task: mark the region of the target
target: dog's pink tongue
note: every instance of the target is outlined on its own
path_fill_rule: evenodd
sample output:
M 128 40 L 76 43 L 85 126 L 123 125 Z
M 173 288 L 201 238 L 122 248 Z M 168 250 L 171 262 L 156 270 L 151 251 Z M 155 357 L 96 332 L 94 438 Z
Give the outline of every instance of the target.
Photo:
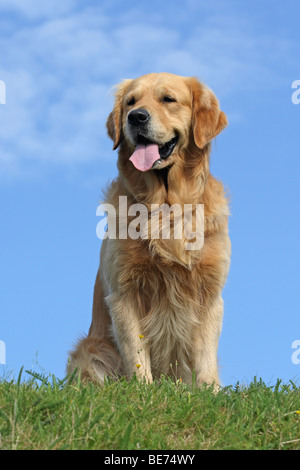
M 158 145 L 153 143 L 154 144 L 143 145 L 145 144 L 139 144 L 132 155 L 129 159 L 137 169 L 144 172 L 152 168 L 154 162 L 160 159 L 159 151 L 158 149 Z

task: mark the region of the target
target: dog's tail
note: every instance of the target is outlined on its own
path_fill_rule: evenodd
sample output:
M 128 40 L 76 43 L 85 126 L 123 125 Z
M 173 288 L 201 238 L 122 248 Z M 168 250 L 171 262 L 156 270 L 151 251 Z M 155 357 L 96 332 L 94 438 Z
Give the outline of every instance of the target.
M 70 374 L 76 373 L 78 375 L 80 372 L 81 380 L 86 381 L 94 381 L 103 384 L 106 377 L 110 377 L 116 379 L 123 375 L 123 369 L 121 357 L 115 347 L 108 341 L 90 336 L 87 336 L 79 341 L 74 351 L 70 352 L 68 365 L 67 368 L 67 373 Z

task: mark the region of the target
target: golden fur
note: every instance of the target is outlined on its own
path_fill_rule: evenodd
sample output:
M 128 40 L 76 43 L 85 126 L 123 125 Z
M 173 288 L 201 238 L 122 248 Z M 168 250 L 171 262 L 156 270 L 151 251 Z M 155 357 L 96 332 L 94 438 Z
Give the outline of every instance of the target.
M 102 382 L 107 375 L 117 377 L 123 374 L 129 378 L 134 374 L 150 382 L 161 374 L 175 376 L 190 384 L 194 370 L 197 385 L 205 383 L 218 385 L 217 350 L 222 325 L 223 305 L 221 294 L 228 272 L 230 261 L 230 242 L 228 234 L 228 205 L 222 184 L 210 175 L 209 166 L 210 142 L 227 124 L 226 115 L 220 110 L 218 101 L 212 91 L 193 78 L 162 73 L 146 75 L 134 80 L 126 80 L 117 87 L 114 108 L 107 120 L 108 133 L 114 143 L 114 149 L 119 148 L 118 165 L 119 175 L 107 191 L 107 201 L 117 208 L 120 195 L 128 197 L 128 204 L 141 203 L 150 208 L 150 204 L 204 204 L 205 218 L 204 247 L 199 250 L 186 250 L 186 238 L 169 240 L 161 239 L 144 240 L 122 239 L 104 239 L 101 249 L 100 265 L 95 284 L 92 322 L 88 336 L 80 340 L 76 348 L 71 354 L 68 371 L 81 370 L 81 377 Z M 127 117 L 130 110 L 144 108 L 151 114 L 152 134 L 158 144 L 163 145 L 177 133 L 179 140 L 171 156 L 161 164 L 160 169 L 142 172 L 136 169 L 129 159 L 135 147 L 127 127 Z M 170 94 L 177 101 L 165 102 L 163 97 Z M 167 173 L 162 167 L 168 167 Z

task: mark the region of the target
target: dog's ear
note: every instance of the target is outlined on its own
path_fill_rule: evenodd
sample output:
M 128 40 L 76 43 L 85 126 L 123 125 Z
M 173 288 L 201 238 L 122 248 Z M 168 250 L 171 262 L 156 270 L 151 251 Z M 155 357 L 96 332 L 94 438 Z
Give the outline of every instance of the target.
M 113 111 L 109 115 L 106 124 L 108 135 L 112 139 L 114 143 L 113 150 L 117 149 L 120 143 L 122 132 L 122 113 L 123 97 L 129 86 L 132 81 L 133 80 L 129 79 L 125 80 L 118 85 L 115 95 L 115 100 L 114 107 Z
M 201 149 L 226 127 L 228 123 L 227 118 L 224 112 L 220 110 L 219 103 L 213 92 L 202 84 L 194 77 L 190 79 L 190 83 L 192 94 L 192 125 L 195 144 Z

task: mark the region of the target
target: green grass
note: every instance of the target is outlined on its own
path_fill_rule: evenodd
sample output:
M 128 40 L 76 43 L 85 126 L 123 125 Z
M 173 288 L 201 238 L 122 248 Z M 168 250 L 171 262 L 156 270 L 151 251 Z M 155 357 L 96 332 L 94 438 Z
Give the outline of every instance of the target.
M 283 384 L 279 381 L 272 387 L 267 385 L 261 380 L 254 379 L 250 385 L 225 388 L 215 395 L 209 386 L 198 389 L 163 378 L 149 386 L 134 379 L 129 383 L 124 380 L 108 383 L 102 387 L 93 384 L 83 385 L 77 378 L 60 380 L 54 377 L 30 373 L 22 380 L 22 369 L 17 381 L 4 380 L 0 381 L 0 450 L 11 449 L 84 449 L 129 450 L 145 449 L 156 450 L 235 449 L 300 449 L 300 388 L 293 383 Z

